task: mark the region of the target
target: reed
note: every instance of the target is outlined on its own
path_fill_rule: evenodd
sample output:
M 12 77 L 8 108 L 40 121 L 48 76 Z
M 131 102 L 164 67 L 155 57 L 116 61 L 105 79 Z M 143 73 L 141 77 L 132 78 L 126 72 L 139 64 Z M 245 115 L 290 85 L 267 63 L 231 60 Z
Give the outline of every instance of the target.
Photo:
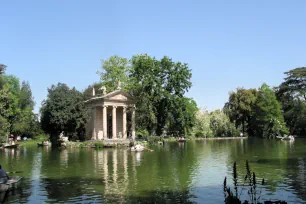
M 261 204 L 261 196 L 262 190 L 265 184 L 265 179 L 263 178 L 259 183 L 257 177 L 256 178 L 256 173 L 251 171 L 250 165 L 249 164 L 247 160 L 245 166 L 246 174 L 242 184 L 239 184 L 237 167 L 236 162 L 234 162 L 233 169 L 233 181 L 234 193 L 231 189 L 227 184 L 227 177 L 225 177 L 223 184 L 223 190 L 226 204 L 242 204 L 240 203 L 246 204 L 250 203 L 255 204 Z M 277 201 L 264 201 L 264 204 L 277 203 L 281 204 L 285 204 L 288 202 L 279 200 Z M 246 200 L 242 202 L 240 198 L 243 193 L 245 193 L 246 190 L 250 200 Z

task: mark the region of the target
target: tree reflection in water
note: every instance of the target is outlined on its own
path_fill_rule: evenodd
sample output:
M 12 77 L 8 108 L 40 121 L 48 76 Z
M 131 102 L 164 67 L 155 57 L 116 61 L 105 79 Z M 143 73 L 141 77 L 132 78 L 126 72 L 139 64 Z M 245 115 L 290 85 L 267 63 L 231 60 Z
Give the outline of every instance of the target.
M 137 203 L 156 203 L 161 202 L 165 203 L 173 201 L 180 203 L 204 202 L 217 203 L 223 202 L 222 182 L 225 176 L 231 181 L 232 164 L 236 161 L 238 169 L 243 169 L 247 159 L 259 178 L 267 178 L 266 190 L 263 194 L 264 199 L 272 197 L 276 197 L 280 199 L 306 202 L 305 166 L 306 140 L 297 140 L 292 144 L 280 141 L 256 139 L 240 140 L 197 141 L 189 141 L 185 143 L 167 143 L 163 146 L 154 146 L 154 152 L 131 152 L 126 149 L 105 149 L 101 150 L 74 148 L 62 151 L 44 148 L 30 147 L 22 147 L 17 151 L 0 151 L 0 160 L 3 167 L 8 171 L 21 170 L 25 172 L 19 175 L 24 177 L 21 189 L 11 193 L 6 201 L 16 203 L 36 200 L 40 202 L 55 203 L 62 202 L 69 203 L 82 202 L 80 203 L 98 202 L 114 203 L 118 202 Z

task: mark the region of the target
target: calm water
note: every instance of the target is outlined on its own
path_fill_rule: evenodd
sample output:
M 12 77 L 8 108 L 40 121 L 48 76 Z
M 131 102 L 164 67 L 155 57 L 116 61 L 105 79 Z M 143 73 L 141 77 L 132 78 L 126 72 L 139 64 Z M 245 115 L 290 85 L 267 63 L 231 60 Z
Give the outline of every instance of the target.
M 298 139 L 293 143 L 282 141 L 273 141 L 256 139 L 248 140 L 237 140 L 201 141 L 193 141 L 185 143 L 168 143 L 163 146 L 156 146 L 153 152 L 144 152 L 136 153 L 121 149 L 110 149 L 98 150 L 77 148 L 60 151 L 49 148 L 27 147 L 22 147 L 18 150 L 0 150 L 0 162 L 6 171 L 24 171 L 20 175 L 24 177 L 21 187 L 8 195 L 6 202 L 11 203 L 57 203 L 61 202 L 68 203 L 208 203 L 222 203 L 224 199 L 223 194 L 223 181 L 225 176 L 231 179 L 233 162 L 237 161 L 240 176 L 243 177 L 245 172 L 244 166 L 245 160 L 249 160 L 251 168 L 256 172 L 258 177 L 266 177 L 267 183 L 261 194 L 263 199 L 274 198 L 282 199 L 294 203 L 306 203 L 306 140 Z

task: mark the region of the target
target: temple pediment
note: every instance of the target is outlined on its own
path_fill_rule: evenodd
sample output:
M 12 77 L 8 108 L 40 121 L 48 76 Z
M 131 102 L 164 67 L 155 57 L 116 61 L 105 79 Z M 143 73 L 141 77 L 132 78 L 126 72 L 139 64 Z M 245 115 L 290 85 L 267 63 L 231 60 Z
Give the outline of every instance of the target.
M 115 104 L 115 103 L 120 106 L 123 105 L 132 105 L 136 103 L 136 102 L 135 98 L 128 93 L 125 92 L 121 90 L 118 90 L 114 91 L 105 95 L 100 96 L 96 96 L 84 102 L 87 104 L 95 104 L 108 105 Z
M 106 95 L 103 97 L 105 101 L 106 100 L 113 100 L 128 101 L 134 100 L 134 98 L 129 94 L 125 92 L 121 91 L 116 91 L 111 93 L 110 93 Z

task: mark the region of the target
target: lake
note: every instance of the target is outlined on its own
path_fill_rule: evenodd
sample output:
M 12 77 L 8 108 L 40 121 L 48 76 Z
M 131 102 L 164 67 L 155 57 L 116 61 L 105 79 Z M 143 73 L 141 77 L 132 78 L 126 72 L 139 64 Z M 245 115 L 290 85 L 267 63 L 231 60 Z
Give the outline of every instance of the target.
M 184 143 L 171 142 L 153 148 L 155 152 L 131 152 L 125 149 L 105 149 L 101 150 L 76 148 L 61 151 L 50 148 L 45 148 L 33 146 L 21 148 L 17 150 L 0 150 L 0 163 L 6 171 L 24 171 L 20 175 L 24 177 L 21 187 L 10 193 L 5 202 L 10 203 L 57 203 L 61 202 L 68 203 L 220 203 L 224 202 L 223 189 L 223 182 L 226 175 L 231 184 L 233 162 L 237 161 L 238 174 L 242 181 L 245 174 L 245 161 L 248 160 L 252 170 L 256 172 L 257 177 L 266 179 L 266 184 L 261 193 L 263 200 L 276 198 L 290 202 L 301 203 L 306 203 L 306 139 L 296 139 L 293 143 L 288 141 L 253 139 L 190 141 Z M 249 198 L 244 193 L 241 198 Z

